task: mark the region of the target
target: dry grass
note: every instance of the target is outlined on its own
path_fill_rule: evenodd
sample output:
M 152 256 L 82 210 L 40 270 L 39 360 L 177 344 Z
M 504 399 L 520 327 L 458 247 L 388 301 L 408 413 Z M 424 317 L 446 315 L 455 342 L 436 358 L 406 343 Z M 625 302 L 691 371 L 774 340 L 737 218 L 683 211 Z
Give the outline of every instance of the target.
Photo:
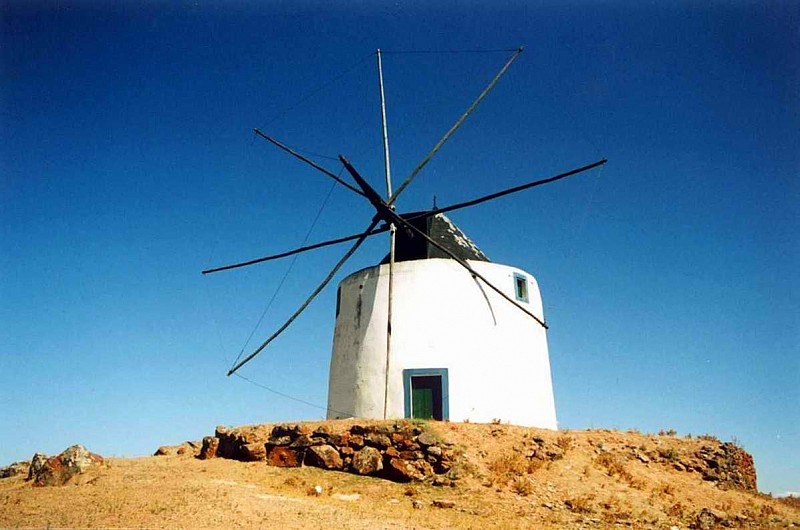
M 796 498 L 787 500 L 733 490 L 723 491 L 693 472 L 678 472 L 670 465 L 655 462 L 645 463 L 632 455 L 673 450 L 676 459 L 711 441 L 603 430 L 554 432 L 512 426 L 433 422 L 429 425 L 439 437 L 463 449 L 465 459 L 457 467 L 457 487 L 394 483 L 383 480 L 312 468 L 278 469 L 259 463 L 244 463 L 218 459 L 201 461 L 185 456 L 109 459 L 109 465 L 81 479 L 83 483 L 54 488 L 33 488 L 21 478 L 0 480 L 0 528 L 34 527 L 89 528 L 127 527 L 142 528 L 425 528 L 604 528 L 609 527 L 652 528 L 689 527 L 703 507 L 723 513 L 734 526 L 783 528 L 800 521 L 800 509 Z M 557 447 L 565 453 L 563 459 L 528 458 L 534 446 L 532 440 L 543 440 L 547 448 Z M 438 499 L 455 501 L 455 509 L 434 508 L 431 503 Z M 736 518 L 746 517 L 746 525 Z

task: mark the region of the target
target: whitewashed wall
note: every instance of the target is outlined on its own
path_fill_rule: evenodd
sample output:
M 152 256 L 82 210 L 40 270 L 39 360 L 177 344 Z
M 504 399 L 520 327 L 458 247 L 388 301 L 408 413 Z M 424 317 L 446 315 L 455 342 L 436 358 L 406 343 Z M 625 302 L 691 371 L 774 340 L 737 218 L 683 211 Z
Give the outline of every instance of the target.
M 447 259 L 428 259 L 396 263 L 392 331 L 392 354 L 390 365 L 388 417 L 404 416 L 403 370 L 413 368 L 447 368 L 449 379 L 449 416 L 451 421 L 489 422 L 496 419 L 514 424 L 556 429 L 557 425 L 545 329 L 531 318 L 476 280 L 454 261 Z M 383 418 L 386 341 L 388 264 L 355 272 L 340 283 L 339 315 L 336 320 L 329 386 L 329 417 Z M 538 285 L 532 275 L 516 268 L 494 263 L 471 261 L 472 267 L 515 300 L 513 273 L 524 274 L 528 280 L 529 304 L 522 304 L 543 320 L 542 304 Z

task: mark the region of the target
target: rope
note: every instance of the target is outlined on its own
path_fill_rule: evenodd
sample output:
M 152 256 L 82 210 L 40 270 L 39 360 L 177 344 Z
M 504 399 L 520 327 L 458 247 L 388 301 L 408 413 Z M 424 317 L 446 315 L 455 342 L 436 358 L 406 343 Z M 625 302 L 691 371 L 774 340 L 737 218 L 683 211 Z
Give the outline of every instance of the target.
M 475 100 L 454 124 L 437 143 L 420 163 L 414 169 L 395 191 L 392 196 L 388 201 L 388 206 L 394 204 L 398 197 L 444 144 L 449 139 L 493 88 L 515 60 L 522 53 L 523 49 L 519 48 L 515 52 L 491 81 Z
M 229 370 L 228 375 L 232 374 L 242 366 L 251 360 L 276 338 L 285 331 L 288 327 L 306 308 L 330 282 L 338 271 L 344 264 L 363 243 L 378 223 L 378 219 L 373 219 L 368 227 L 359 237 L 351 248 L 345 254 L 328 274 L 322 282 L 296 311 L 291 315 L 287 321 L 268 338 L 252 353 Z
M 231 365 L 235 365 L 240 359 L 255 333 L 260 326 L 266 314 L 272 306 L 280 291 L 296 263 L 300 254 L 295 254 L 289 266 L 285 272 L 268 303 L 257 322 L 255 326 L 247 338 L 238 355 Z M 304 238 L 301 246 L 307 242 L 321 215 L 337 183 L 334 182 L 325 197 Z
M 285 116 L 292 111 L 320 92 L 346 76 L 351 72 L 364 63 L 372 59 L 374 53 L 372 53 L 367 56 L 359 60 L 343 71 L 338 75 L 319 85 L 314 89 L 283 110 L 279 112 L 266 122 L 262 128 L 264 128 Z
M 254 385 L 255 386 L 277 395 L 293 401 L 298 402 L 317 409 L 334 412 L 345 417 L 351 417 L 355 414 L 339 411 L 328 407 L 324 407 L 316 404 L 274 389 L 254 381 L 238 373 L 234 373 L 237 377 Z

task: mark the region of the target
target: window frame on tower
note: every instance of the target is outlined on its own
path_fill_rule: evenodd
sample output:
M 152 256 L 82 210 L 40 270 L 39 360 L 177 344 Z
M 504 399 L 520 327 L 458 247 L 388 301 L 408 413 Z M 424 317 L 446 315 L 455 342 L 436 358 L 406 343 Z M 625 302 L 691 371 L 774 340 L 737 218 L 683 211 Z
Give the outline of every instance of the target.
M 514 285 L 514 289 L 516 300 L 525 303 L 529 303 L 529 288 L 527 276 L 523 274 L 519 273 L 513 273 Z

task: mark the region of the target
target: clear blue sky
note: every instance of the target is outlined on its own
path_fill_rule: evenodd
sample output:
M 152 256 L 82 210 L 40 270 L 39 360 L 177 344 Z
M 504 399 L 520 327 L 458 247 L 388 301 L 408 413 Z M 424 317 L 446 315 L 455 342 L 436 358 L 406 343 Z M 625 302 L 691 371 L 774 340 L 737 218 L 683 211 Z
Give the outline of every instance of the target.
M 459 201 L 608 157 L 605 169 L 451 215 L 492 260 L 522 267 L 537 276 L 543 293 L 559 422 L 563 428 L 670 429 L 737 440 L 755 455 L 762 491 L 800 491 L 800 319 L 800 247 L 798 6 L 797 2 L 640 5 L 636 2 L 446 3 L 349 2 L 334 9 L 322 2 L 109 4 L 37 2 L 2 2 L 0 175 L 0 464 L 81 443 L 105 455 L 137 455 L 213 432 L 215 425 L 320 418 L 324 411 L 225 376 L 288 267 L 289 260 L 203 278 L 200 269 L 298 246 L 330 189 L 330 182 L 251 134 L 257 126 L 295 146 L 326 156 L 347 155 L 382 190 L 380 136 L 373 51 L 527 48 L 497 88 L 399 201 L 404 211 Z M 509 56 L 500 54 L 386 54 L 385 71 L 394 178 L 404 178 Z M 330 287 L 292 329 L 241 373 L 266 386 L 324 408 L 336 291 Z M 344 249 L 336 247 L 299 258 L 250 344 L 261 342 L 311 290 Z M 372 216 L 368 204 L 344 190 L 335 189 L 310 237 L 313 241 L 359 231 Z M 346 273 L 376 262 L 385 253 L 385 238 L 373 238 L 345 268 Z

